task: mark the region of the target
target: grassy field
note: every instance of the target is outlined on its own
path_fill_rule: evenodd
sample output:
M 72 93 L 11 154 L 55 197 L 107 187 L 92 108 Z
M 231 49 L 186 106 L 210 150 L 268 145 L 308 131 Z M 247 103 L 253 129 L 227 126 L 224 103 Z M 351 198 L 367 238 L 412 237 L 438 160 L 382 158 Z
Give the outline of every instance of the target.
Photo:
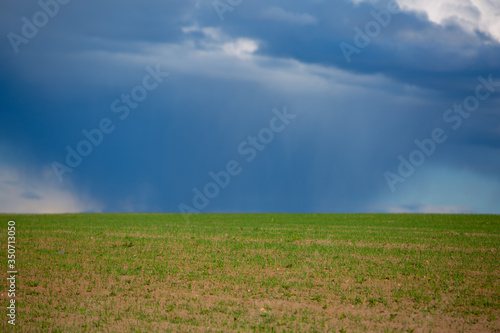
M 2 305 L 0 331 L 8 330 L 6 311 L 8 286 L 6 282 L 7 221 L 16 221 L 17 307 L 17 331 L 66 332 L 94 331 L 105 332 L 135 331 L 196 332 L 374 332 L 500 332 L 500 216 L 446 215 L 340 215 L 323 214 L 193 215 L 187 223 L 181 215 L 141 214 L 84 214 L 80 215 L 0 215 L 4 266 L 1 285 Z

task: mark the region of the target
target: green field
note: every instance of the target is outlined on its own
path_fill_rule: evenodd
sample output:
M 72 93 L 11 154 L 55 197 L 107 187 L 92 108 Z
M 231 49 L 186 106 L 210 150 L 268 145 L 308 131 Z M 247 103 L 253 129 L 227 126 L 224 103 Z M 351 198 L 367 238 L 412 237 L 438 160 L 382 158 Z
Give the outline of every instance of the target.
M 157 214 L 81 214 L 77 215 L 0 215 L 3 253 L 2 316 L 0 331 L 7 331 L 7 266 L 7 221 L 16 221 L 17 308 L 16 331 L 66 332 L 96 331 L 103 332 L 155 331 L 176 332 L 421 332 L 500 332 L 500 216 L 458 215 L 305 214 L 230 214 L 192 215 L 187 223 L 181 215 Z

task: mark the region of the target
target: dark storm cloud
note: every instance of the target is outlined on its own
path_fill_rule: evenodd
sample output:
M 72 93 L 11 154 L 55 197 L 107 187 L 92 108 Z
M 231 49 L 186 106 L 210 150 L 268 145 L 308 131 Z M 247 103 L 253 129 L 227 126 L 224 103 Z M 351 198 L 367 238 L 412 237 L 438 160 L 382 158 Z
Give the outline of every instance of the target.
M 476 77 L 477 73 L 492 72 L 498 77 L 500 73 L 500 43 L 479 32 L 474 36 L 466 33 L 457 25 L 439 26 L 416 14 L 403 12 L 391 15 L 386 27 L 381 26 L 379 34 L 372 38 L 368 46 L 360 49 L 360 54 L 351 54 L 352 62 L 348 63 L 339 45 L 344 42 L 356 47 L 354 38 L 357 34 L 353 27 L 359 27 L 365 34 L 367 24 L 376 20 L 372 13 L 387 12 L 390 1 L 380 1 L 375 4 L 362 3 L 358 5 L 345 1 L 306 2 L 291 1 L 254 1 L 250 3 L 245 2 L 232 13 L 227 13 L 227 20 L 218 24 L 229 34 L 256 38 L 265 42 L 259 52 L 285 58 L 291 57 L 304 62 L 331 66 L 358 73 L 380 73 L 398 80 L 402 83 L 450 91 L 463 90 L 468 86 L 467 80 Z M 307 26 L 284 21 L 261 19 L 268 9 L 277 7 L 297 15 L 306 13 L 315 19 L 315 23 Z M 212 24 L 211 19 L 207 19 L 207 24 Z M 257 20 L 260 24 L 251 24 Z
M 209 182 L 209 172 L 222 170 L 230 159 L 243 159 L 237 152 L 238 144 L 268 125 L 274 107 L 287 107 L 298 119 L 262 151 L 210 204 L 205 211 L 279 211 L 283 212 L 426 211 L 496 212 L 494 201 L 500 183 L 498 170 L 499 100 L 496 92 L 456 131 L 446 128 L 450 139 L 392 196 L 382 174 L 397 167 L 399 154 L 408 155 L 414 148 L 413 140 L 427 138 L 434 127 L 445 126 L 442 113 L 474 92 L 478 75 L 500 79 L 500 45 L 485 34 L 470 35 L 457 26 L 439 26 L 413 13 L 398 13 L 373 41 L 348 63 L 338 45 L 342 42 L 353 44 L 354 26 L 363 27 L 374 18 L 369 12 L 385 9 L 387 2 L 353 4 L 349 1 L 245 1 L 224 14 L 224 21 L 220 21 L 211 1 L 72 1 L 59 7 L 59 12 L 26 44 L 21 44 L 16 54 L 8 38 L 4 38 L 0 50 L 0 181 L 21 199 L 16 207 L 38 202 L 33 211 L 58 199 L 54 210 L 97 211 L 177 211 L 179 202 L 190 203 L 194 189 Z M 67 145 L 75 149 L 83 137 L 82 130 L 95 130 L 104 117 L 113 120 L 114 132 L 104 135 L 102 143 L 59 183 L 50 165 L 55 161 L 65 163 Z M 149 65 L 172 73 L 121 121 L 110 105 L 142 83 Z M 2 4 L 0 31 L 4 37 L 10 32 L 21 34 L 22 16 L 30 19 L 41 7 L 35 2 L 10 2 Z M 467 195 L 442 201 L 452 180 L 464 188 L 472 184 L 493 184 L 484 194 L 486 205 L 473 201 Z M 418 185 L 434 182 L 442 167 L 449 169 L 427 202 L 425 188 Z M 470 173 L 460 173 L 464 166 Z M 9 198 L 3 191 L 0 199 Z

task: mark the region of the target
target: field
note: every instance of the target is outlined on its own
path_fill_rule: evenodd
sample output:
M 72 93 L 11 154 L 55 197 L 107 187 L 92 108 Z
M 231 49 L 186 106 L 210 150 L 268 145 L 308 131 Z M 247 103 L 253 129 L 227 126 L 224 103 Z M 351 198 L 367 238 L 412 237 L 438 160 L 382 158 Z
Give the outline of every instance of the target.
M 93 331 L 106 332 L 153 331 L 178 332 L 500 332 L 500 216 L 455 215 L 301 214 L 231 214 L 191 215 L 188 223 L 181 215 L 157 214 L 81 214 L 77 215 L 1 215 L 3 261 L 1 292 L 2 304 L 0 331 L 8 330 L 6 310 L 8 286 L 6 282 L 7 221 L 16 221 L 17 308 L 16 331 L 70 332 Z

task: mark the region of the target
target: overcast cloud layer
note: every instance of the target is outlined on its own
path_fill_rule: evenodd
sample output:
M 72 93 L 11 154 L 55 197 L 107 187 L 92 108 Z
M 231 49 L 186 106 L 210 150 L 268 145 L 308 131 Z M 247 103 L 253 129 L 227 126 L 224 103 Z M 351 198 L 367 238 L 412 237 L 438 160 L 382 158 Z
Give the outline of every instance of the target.
M 0 4 L 0 144 L 0 212 L 21 213 L 102 212 L 416 212 L 500 214 L 500 5 L 490 1 L 371 1 L 281 0 L 87 1 L 69 0 L 6 1 Z

